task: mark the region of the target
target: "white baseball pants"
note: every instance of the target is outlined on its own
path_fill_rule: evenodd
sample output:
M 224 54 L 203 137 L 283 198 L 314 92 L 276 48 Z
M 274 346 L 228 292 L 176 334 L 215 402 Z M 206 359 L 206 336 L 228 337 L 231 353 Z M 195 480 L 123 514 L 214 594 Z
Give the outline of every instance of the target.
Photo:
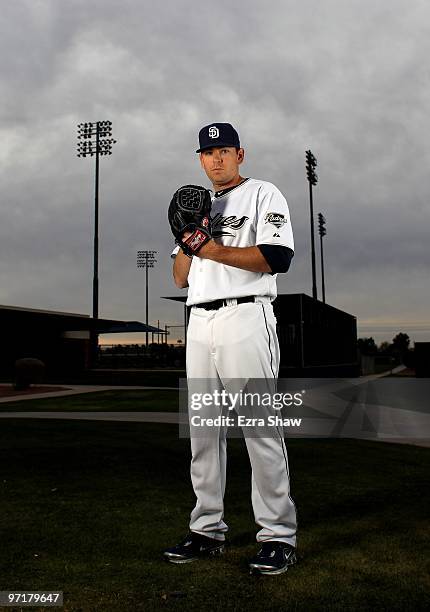
M 193 391 L 193 385 L 201 391 L 203 386 L 210 394 L 216 389 L 238 392 L 238 386 L 244 387 L 249 379 L 259 379 L 259 392 L 262 384 L 270 394 L 274 392 L 279 369 L 279 345 L 276 333 L 276 321 L 270 301 L 262 296 L 258 302 L 231 305 L 213 311 L 192 307 L 187 336 L 187 376 L 189 393 Z M 282 428 L 273 426 L 272 437 L 251 437 L 248 427 L 245 439 L 252 470 L 252 503 L 256 523 L 261 527 L 256 536 L 259 542 L 270 540 L 283 541 L 295 546 L 297 522 L 295 505 L 290 495 L 289 468 Z M 190 423 L 191 439 L 191 478 L 197 501 L 191 515 L 190 530 L 223 541 L 228 528 L 224 520 L 224 496 L 226 481 L 227 441 L 227 427 L 219 426 L 206 437 L 202 437 L 201 426 L 198 436 L 193 435 L 193 428 Z M 222 413 L 222 409 L 212 405 L 199 410 L 200 416 L 215 417 Z M 276 414 L 275 410 L 269 406 L 265 414 Z M 241 413 L 245 414 L 247 408 L 241 407 Z M 190 419 L 192 414 L 189 406 Z

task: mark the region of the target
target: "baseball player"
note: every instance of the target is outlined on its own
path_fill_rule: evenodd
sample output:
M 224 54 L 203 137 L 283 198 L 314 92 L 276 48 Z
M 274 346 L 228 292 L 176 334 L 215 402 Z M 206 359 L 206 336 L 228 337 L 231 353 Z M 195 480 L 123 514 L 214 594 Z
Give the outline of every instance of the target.
M 173 275 L 176 286 L 188 289 L 187 305 L 191 307 L 187 338 L 187 376 L 189 389 L 197 381 L 210 392 L 237 389 L 239 383 L 255 380 L 273 393 L 279 369 L 279 347 L 272 304 L 277 294 L 276 274 L 287 272 L 294 252 L 293 236 L 287 202 L 279 190 L 271 183 L 253 178 L 243 178 L 239 172 L 244 156 L 237 131 L 229 123 L 213 123 L 200 129 L 198 151 L 201 165 L 212 184 L 214 193 L 209 200 L 210 214 L 203 215 L 200 226 L 179 236 L 177 219 L 183 219 L 175 204 L 183 196 L 196 209 L 196 201 L 206 203 L 205 197 L 193 189 L 207 191 L 200 187 L 186 186 L 176 192 L 169 211 L 169 218 L 179 246 L 173 251 Z M 252 469 L 252 502 L 255 520 L 260 529 L 257 534 L 257 541 L 261 546 L 256 556 L 249 561 L 250 573 L 281 574 L 296 562 L 296 508 L 290 494 L 289 469 L 282 428 L 277 425 L 268 437 L 246 432 L 245 439 Z M 222 553 L 228 528 L 224 518 L 223 500 L 226 482 L 227 426 L 222 423 L 203 436 L 191 428 L 191 477 L 197 503 L 191 514 L 188 536 L 178 544 L 164 551 L 164 558 L 173 563 L 186 563 L 203 557 Z M 199 410 L 199 418 L 219 416 L 226 409 L 212 404 Z M 266 416 L 274 412 L 269 406 L 260 408 Z M 245 413 L 247 408 L 242 406 L 235 411 Z

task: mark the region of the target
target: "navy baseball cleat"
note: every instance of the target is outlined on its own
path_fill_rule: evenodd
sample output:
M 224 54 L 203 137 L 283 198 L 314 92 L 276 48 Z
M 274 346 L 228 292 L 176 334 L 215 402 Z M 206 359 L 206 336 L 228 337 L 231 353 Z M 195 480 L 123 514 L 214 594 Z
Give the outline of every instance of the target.
M 281 574 L 287 571 L 289 567 L 297 562 L 296 549 L 288 543 L 277 541 L 267 541 L 262 543 L 262 547 L 255 557 L 249 561 L 250 573 L 252 574 L 257 573 L 267 575 L 276 575 Z
M 178 564 L 187 563 L 205 557 L 220 555 L 224 552 L 225 542 L 199 534 L 191 531 L 180 543 L 175 546 L 164 551 L 164 557 L 166 561 Z

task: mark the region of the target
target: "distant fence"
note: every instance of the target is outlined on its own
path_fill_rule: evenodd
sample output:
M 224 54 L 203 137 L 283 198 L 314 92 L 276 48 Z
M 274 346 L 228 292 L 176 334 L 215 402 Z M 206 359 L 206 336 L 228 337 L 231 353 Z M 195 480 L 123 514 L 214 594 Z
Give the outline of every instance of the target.
M 182 345 L 171 345 L 153 343 L 149 345 L 129 344 L 103 345 L 99 346 L 98 363 L 98 367 L 115 368 L 176 367 L 182 367 L 185 363 L 185 347 Z
M 395 367 L 401 363 L 401 360 L 393 356 L 387 355 L 368 355 L 360 354 L 361 375 L 367 375 L 376 374 L 392 370 Z

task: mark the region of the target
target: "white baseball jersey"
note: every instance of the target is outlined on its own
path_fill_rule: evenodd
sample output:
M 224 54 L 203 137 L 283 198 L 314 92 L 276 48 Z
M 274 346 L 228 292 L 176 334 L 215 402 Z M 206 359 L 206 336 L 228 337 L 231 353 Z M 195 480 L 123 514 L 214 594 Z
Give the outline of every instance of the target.
M 211 215 L 213 237 L 226 246 L 239 247 L 246 247 L 265 244 L 285 246 L 294 251 L 294 242 L 288 205 L 284 197 L 274 184 L 270 182 L 249 178 L 223 195 L 213 196 Z M 187 305 L 193 305 L 214 300 L 250 296 L 267 296 L 272 300 L 277 296 L 276 274 L 251 272 L 195 256 L 192 261 L 188 277 L 189 284 Z M 171 256 L 177 255 L 180 247 L 176 247 Z

